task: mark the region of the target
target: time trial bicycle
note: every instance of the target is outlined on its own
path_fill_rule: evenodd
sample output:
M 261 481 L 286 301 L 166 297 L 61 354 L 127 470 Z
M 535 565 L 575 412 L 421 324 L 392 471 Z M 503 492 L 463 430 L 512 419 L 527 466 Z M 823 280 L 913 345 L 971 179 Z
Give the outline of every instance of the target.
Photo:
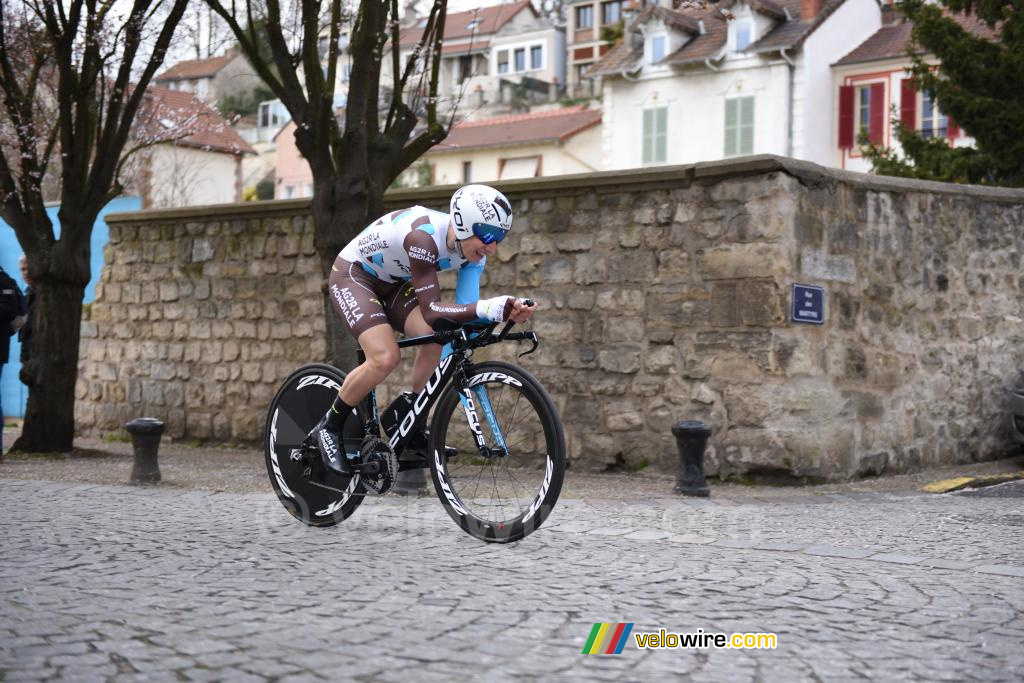
M 379 415 L 374 391 L 354 409 L 342 436 L 346 452 L 354 457 L 351 475 L 338 474 L 323 465 L 311 432 L 331 404 L 345 378 L 345 373 L 329 364 L 304 365 L 287 378 L 270 404 L 265 427 L 266 465 L 273 489 L 288 512 L 306 525 L 330 528 L 351 516 L 368 495 L 382 495 L 392 488 L 399 471 L 429 467 L 435 492 L 448 513 L 463 530 L 482 541 L 504 543 L 520 540 L 541 526 L 557 502 L 563 483 L 566 459 L 563 429 L 554 403 L 538 379 L 518 365 L 499 361 L 472 362 L 474 350 L 508 341 L 529 341 L 533 347 L 520 356 L 535 352 L 540 340 L 534 331 L 511 332 L 512 321 L 497 332 L 498 324 L 472 324 L 398 341 L 400 348 L 429 344 L 451 344 L 451 353 L 442 359 L 420 394 L 401 394 Z M 434 405 L 428 438 L 424 444 L 421 431 Z

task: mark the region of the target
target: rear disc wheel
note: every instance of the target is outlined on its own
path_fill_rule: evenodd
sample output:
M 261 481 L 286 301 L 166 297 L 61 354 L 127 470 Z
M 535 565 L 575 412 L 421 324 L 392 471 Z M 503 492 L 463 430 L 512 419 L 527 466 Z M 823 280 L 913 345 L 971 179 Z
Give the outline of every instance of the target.
M 333 526 L 350 516 L 362 502 L 366 493 L 359 476 L 345 476 L 329 470 L 320 462 L 318 450 L 302 448 L 306 438 L 330 407 L 345 377 L 343 372 L 327 364 L 311 364 L 300 368 L 287 378 L 273 399 L 268 412 L 265 433 L 265 455 L 268 475 L 276 495 L 290 514 L 307 525 L 319 527 Z M 360 422 L 354 411 L 345 422 L 343 441 L 347 450 L 353 442 L 357 447 L 363 437 Z

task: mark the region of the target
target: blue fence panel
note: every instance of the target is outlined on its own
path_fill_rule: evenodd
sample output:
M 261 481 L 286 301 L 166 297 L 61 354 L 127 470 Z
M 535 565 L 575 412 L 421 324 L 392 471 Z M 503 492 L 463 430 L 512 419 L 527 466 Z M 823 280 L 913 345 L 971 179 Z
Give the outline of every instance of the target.
M 140 210 L 142 201 L 137 197 L 121 197 L 113 200 L 101 211 L 94 226 L 91 238 L 91 279 L 84 293 L 84 303 L 92 302 L 95 295 L 95 286 L 103 266 L 104 250 L 109 238 L 109 231 L 104 219 L 106 213 L 111 213 Z M 10 360 L 0 376 L 0 398 L 5 416 L 23 417 L 27 398 L 27 389 L 18 379 L 20 368 L 20 345 L 15 334 L 11 339 Z M 18 265 L 18 259 L 23 251 L 18 242 L 13 229 L 0 219 L 0 266 L 17 281 L 23 292 L 26 285 L 22 278 Z M 47 210 L 59 238 L 60 227 L 57 221 L 57 205 Z

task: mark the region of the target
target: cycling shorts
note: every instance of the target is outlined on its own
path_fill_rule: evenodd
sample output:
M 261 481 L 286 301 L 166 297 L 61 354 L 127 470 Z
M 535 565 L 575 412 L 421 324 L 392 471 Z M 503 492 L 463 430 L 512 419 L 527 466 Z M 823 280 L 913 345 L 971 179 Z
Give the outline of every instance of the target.
M 335 261 L 329 281 L 329 294 L 334 307 L 353 336 L 357 339 L 365 331 L 375 326 L 386 324 L 401 332 L 405 332 L 405 324 L 409 314 L 419 305 L 412 282 L 386 283 L 369 274 L 358 264 L 354 264 L 339 257 Z

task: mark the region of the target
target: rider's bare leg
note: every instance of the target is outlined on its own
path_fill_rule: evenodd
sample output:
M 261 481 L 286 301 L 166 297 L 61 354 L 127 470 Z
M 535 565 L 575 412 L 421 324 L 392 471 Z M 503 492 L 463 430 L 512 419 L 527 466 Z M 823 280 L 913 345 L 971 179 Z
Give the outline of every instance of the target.
M 365 361 L 348 374 L 339 392 L 340 399 L 349 406 L 355 406 L 389 375 L 397 366 L 400 360 L 400 353 L 392 328 L 388 325 L 378 325 L 368 329 L 358 336 L 358 342 L 366 357 Z
M 418 347 L 412 373 L 412 389 L 414 393 L 419 393 L 441 359 L 442 346 L 437 344 L 427 344 Z M 429 324 L 425 321 L 421 312 L 418 307 L 408 314 L 405 324 L 405 333 L 407 337 L 428 335 L 433 332 Z

